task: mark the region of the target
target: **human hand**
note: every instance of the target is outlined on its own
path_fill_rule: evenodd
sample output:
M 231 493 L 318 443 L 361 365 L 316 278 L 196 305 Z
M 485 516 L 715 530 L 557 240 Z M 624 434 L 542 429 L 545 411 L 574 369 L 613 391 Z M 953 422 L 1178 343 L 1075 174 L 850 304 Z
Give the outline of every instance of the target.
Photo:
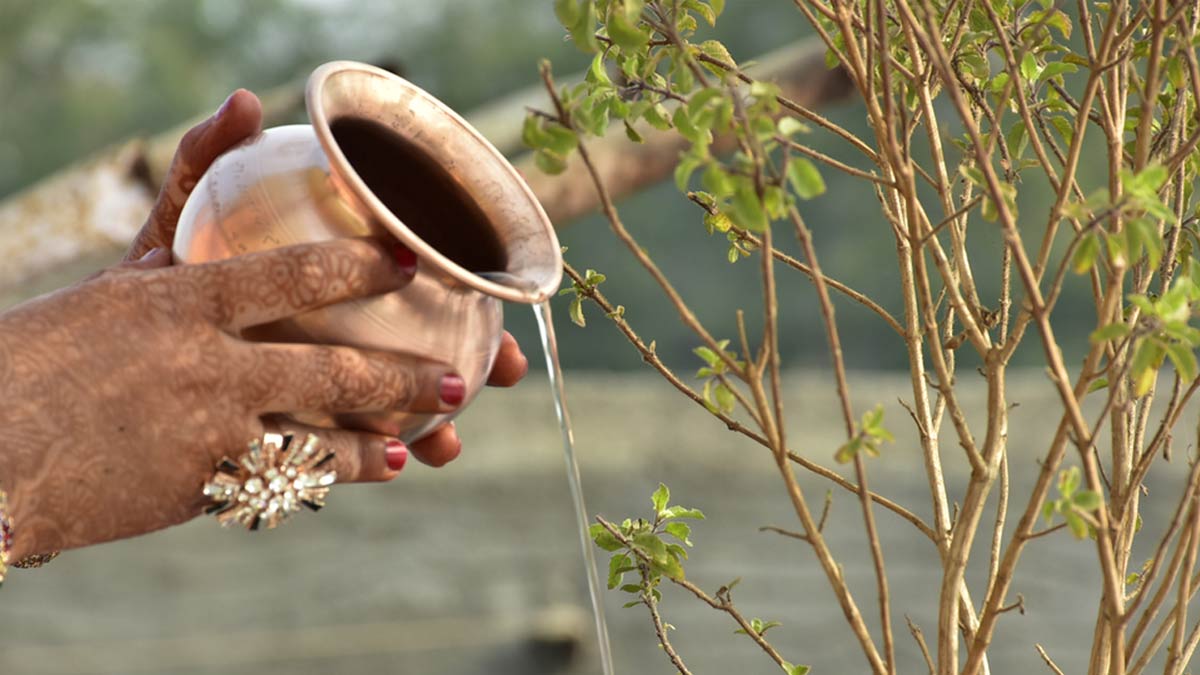
M 215 115 L 190 130 L 181 141 L 155 206 L 126 256 L 127 261 L 136 260 L 155 247 L 171 248 L 178 218 L 189 194 L 211 164 L 222 153 L 261 131 L 262 125 L 262 108 L 258 98 L 251 92 L 239 88 L 228 98 Z M 421 461 L 432 466 L 442 466 L 459 456 L 462 445 L 452 422 L 437 428 L 408 448 Z M 512 335 L 505 332 L 487 384 L 506 388 L 515 385 L 527 372 L 528 362 Z
M 342 301 L 395 290 L 410 281 L 416 266 L 405 267 L 378 243 L 358 238 L 283 248 L 212 263 L 171 267 L 167 249 L 155 248 L 140 261 L 111 268 L 96 277 L 0 314 L 0 377 L 5 401 L 0 408 L 0 429 L 4 429 L 0 471 L 18 529 L 13 557 L 128 537 L 182 522 L 200 513 L 206 501 L 200 489 L 222 456 L 240 457 L 249 440 L 263 436 L 262 415 L 290 411 L 346 412 L 400 409 L 426 413 L 448 413 L 462 400 L 446 393 L 461 385 L 461 378 L 446 365 L 410 356 L 320 345 L 250 343 L 237 337 L 242 329 Z M 389 438 L 359 432 L 316 430 L 324 446 L 336 451 L 333 467 L 342 482 L 388 480 L 397 473 L 388 466 Z M 291 423 L 280 430 L 303 434 L 311 430 Z

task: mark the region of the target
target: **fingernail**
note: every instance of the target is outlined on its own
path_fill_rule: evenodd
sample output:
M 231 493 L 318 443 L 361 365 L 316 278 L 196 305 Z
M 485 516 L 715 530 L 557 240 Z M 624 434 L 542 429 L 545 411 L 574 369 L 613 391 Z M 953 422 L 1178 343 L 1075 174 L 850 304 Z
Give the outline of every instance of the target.
M 162 247 L 156 247 L 152 248 L 143 254 L 138 260 L 138 262 L 144 261 L 150 258 L 161 250 L 162 250 Z
M 215 119 L 220 119 L 227 111 L 231 105 L 232 101 L 236 95 L 236 91 L 228 96 L 218 109 L 214 116 Z
M 466 391 L 466 384 L 461 376 L 454 374 L 449 374 L 442 377 L 439 391 L 442 402 L 448 405 L 456 407 L 461 404 L 465 397 Z
M 399 472 L 403 468 L 407 461 L 409 454 L 408 450 L 405 444 L 397 440 L 390 440 L 385 444 L 386 450 L 386 462 L 388 467 L 393 471 Z
M 393 243 L 393 254 L 405 275 L 410 277 L 414 276 L 417 270 L 417 256 L 413 251 L 400 242 Z

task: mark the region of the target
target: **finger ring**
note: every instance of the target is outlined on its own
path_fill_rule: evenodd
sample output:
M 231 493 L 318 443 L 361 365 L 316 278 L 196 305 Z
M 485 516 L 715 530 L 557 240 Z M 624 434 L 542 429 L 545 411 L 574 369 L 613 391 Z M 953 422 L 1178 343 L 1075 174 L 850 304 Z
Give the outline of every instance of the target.
M 334 456 L 332 451 L 320 447 L 317 435 L 309 434 L 302 443 L 296 443 L 293 434 L 269 434 L 249 442 L 249 450 L 238 462 L 224 457 L 217 466 L 215 476 L 204 486 L 203 493 L 214 502 L 205 511 L 213 515 L 225 526 L 240 524 L 254 531 L 261 527 L 274 528 L 304 507 L 316 511 L 323 507 L 330 487 L 336 480 L 336 472 L 328 467 Z

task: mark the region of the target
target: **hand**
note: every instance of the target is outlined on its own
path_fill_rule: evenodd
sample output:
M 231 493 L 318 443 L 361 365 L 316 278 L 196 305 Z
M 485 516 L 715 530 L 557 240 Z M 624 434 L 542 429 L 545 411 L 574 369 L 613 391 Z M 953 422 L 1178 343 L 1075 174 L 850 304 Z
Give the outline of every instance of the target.
M 278 249 L 207 264 L 170 267 L 170 252 L 158 247 L 138 262 L 115 267 L 92 279 L 0 314 L 0 374 L 5 400 L 0 409 L 0 428 L 4 432 L 0 469 L 18 528 L 13 557 L 132 536 L 185 521 L 200 513 L 206 500 L 199 490 L 222 456 L 240 457 L 248 441 L 264 434 L 261 415 L 296 410 L 343 412 L 401 409 L 429 413 L 449 412 L 456 407 L 440 399 L 444 385 L 460 377 L 445 365 L 415 357 L 332 346 L 252 343 L 236 338 L 242 329 L 334 303 L 398 289 L 412 279 L 381 245 L 367 240 L 347 239 Z M 341 481 L 388 480 L 397 473 L 387 466 L 387 438 L 359 432 L 320 431 L 326 446 L 337 451 L 333 466 Z
M 230 96 L 214 116 L 191 129 L 182 139 L 155 207 L 129 250 L 126 260 L 136 260 L 154 247 L 171 248 L 178 218 L 188 195 L 217 156 L 262 130 L 262 109 L 258 98 L 251 92 L 239 89 Z M 410 448 L 413 455 L 429 466 L 442 466 L 456 458 L 461 452 L 461 442 L 452 423 L 437 428 Z M 506 388 L 515 385 L 528 371 L 528 362 L 512 335 L 505 332 L 487 384 Z

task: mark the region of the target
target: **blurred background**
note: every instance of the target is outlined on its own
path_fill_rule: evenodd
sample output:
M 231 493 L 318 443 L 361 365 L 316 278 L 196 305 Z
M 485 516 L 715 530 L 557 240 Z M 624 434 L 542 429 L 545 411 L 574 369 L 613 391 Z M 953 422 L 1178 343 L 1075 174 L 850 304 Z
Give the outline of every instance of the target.
M 506 316 L 536 369 L 514 392 L 487 392 L 461 420 L 465 456 L 440 472 L 413 465 L 393 485 L 339 489 L 329 509 L 276 532 L 247 536 L 200 522 L 141 539 L 69 553 L 41 572 L 16 574 L 0 595 L 0 673 L 598 673 L 599 669 L 556 426 L 531 312 L 511 305 Z M 564 77 L 589 63 L 564 37 L 548 2 L 512 0 L 0 1 L 0 227 L 27 226 L 11 207 L 64 167 L 165 132 L 211 111 L 237 86 L 288 99 L 315 65 L 334 59 L 362 60 L 392 68 L 474 119 L 500 120 L 488 135 L 516 132 L 523 113 L 510 94 L 537 84 L 537 60 L 548 57 Z M 671 485 L 677 502 L 704 509 L 711 519 L 696 525 L 689 578 L 710 591 L 738 576 L 745 578 L 735 597 L 745 614 L 784 622 L 770 634 L 787 658 L 822 673 L 864 672 L 862 661 L 814 559 L 801 543 L 758 531 L 758 526 L 795 521 L 768 454 L 732 434 L 645 369 L 637 354 L 596 311 L 585 330 L 568 323 L 564 301 L 555 307 L 590 511 L 615 518 L 649 513 L 649 495 L 660 480 Z M 726 241 L 705 235 L 697 210 L 667 180 L 622 201 L 623 218 L 716 335 L 732 335 L 734 311 L 743 306 L 753 315 L 761 293 L 754 263 L 725 263 Z M 1041 666 L 1031 643 L 1040 639 L 1068 673 L 1086 663 L 1094 607 L 1092 547 L 1061 533 L 1030 549 L 1017 585 L 1030 612 L 1004 618 L 992 672 L 1023 672 Z M 911 398 L 902 343 L 875 315 L 838 298 L 838 315 L 860 408 L 883 402 L 899 441 L 873 466 L 875 488 L 929 518 L 918 450 L 897 398 Z M 803 205 L 827 273 L 850 282 L 899 316 L 893 244 L 868 186 L 826 171 L 829 193 Z M 666 362 L 686 374 L 696 367 L 693 339 L 654 285 L 594 214 L 557 222 L 568 262 L 609 275 L 603 289 Z M 783 350 L 796 447 L 829 465 L 840 435 L 815 297 L 803 277 L 781 276 Z M 681 652 L 696 674 L 778 671 L 725 617 L 668 588 L 663 610 Z M 932 547 L 903 522 L 879 511 L 898 621 L 905 613 L 934 633 L 939 562 Z M 787 0 L 736 0 L 712 33 L 743 63 L 810 37 L 803 18 Z M 1013 377 L 1013 483 L 1032 476 L 1054 422 L 1037 411 L 1059 407 L 1050 386 L 1036 369 Z M 671 672 L 642 608 L 620 609 L 624 597 L 607 594 L 618 673 Z M 837 493 L 829 534 L 866 615 L 876 617 L 870 563 L 854 501 Z M 79 278 L 120 257 L 111 242 L 61 254 L 66 263 L 0 287 L 0 308 Z M 1084 286 L 1073 280 L 1055 318 L 1070 357 L 1084 344 L 1092 321 Z M 851 131 L 865 132 L 862 108 L 839 101 L 822 110 Z M 896 633 L 904 673 L 924 666 L 901 622 Z M 999 272 L 986 258 L 975 271 L 985 297 L 996 298 Z M 1147 534 L 1153 535 L 1173 492 L 1147 500 Z M 1025 185 L 1022 210 L 1041 214 L 1047 186 Z M 811 145 L 849 162 L 857 159 L 837 142 L 814 136 Z M 975 226 L 973 247 L 995 247 L 1000 240 L 987 227 Z M 802 483 L 817 502 L 830 485 L 805 476 Z M 1039 348 L 1031 339 L 1017 362 L 1036 366 Z M 966 470 L 948 450 L 950 480 Z M 962 378 L 970 377 L 971 362 L 963 349 Z M 39 246 L 57 235 L 31 231 Z M 1173 485 L 1170 465 L 1155 477 Z

